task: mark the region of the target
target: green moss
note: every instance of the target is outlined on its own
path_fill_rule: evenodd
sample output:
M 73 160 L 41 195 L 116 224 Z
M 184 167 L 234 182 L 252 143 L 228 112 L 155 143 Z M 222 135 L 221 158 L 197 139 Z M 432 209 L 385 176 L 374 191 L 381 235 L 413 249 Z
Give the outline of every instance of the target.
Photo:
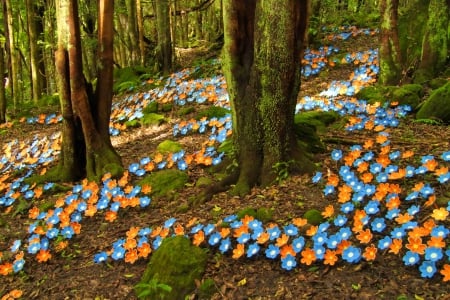
M 308 222 L 309 224 L 314 225 L 318 225 L 324 221 L 324 219 L 322 215 L 321 216 L 321 212 L 315 209 L 310 209 L 303 215 L 303 219 L 304 217 Z
M 142 124 L 147 125 L 156 125 L 158 126 L 165 122 L 166 122 L 166 118 L 163 115 L 155 113 L 144 113 L 144 115 L 141 121 L 142 121 Z
M 161 286 L 167 286 L 171 288 L 170 292 L 163 291 L 156 289 L 152 289 L 146 297 L 142 297 L 142 299 L 183 299 L 195 290 L 196 286 L 196 280 L 200 280 L 205 270 L 207 258 L 206 252 L 200 248 L 193 246 L 188 238 L 181 236 L 175 236 L 163 240 L 162 244 L 153 254 L 140 282 L 140 286 L 153 282 L 157 282 Z M 143 293 L 146 289 L 137 287 L 135 289 L 137 295 Z
M 320 133 L 326 131 L 326 127 L 337 120 L 340 116 L 335 112 L 313 111 L 306 111 L 295 115 L 294 121 L 296 124 L 301 123 L 307 123 L 314 126 Z
M 173 104 L 171 103 L 164 103 L 161 107 L 161 111 L 166 112 L 168 112 L 172 111 L 173 107 Z
M 181 107 L 177 112 L 177 115 L 181 117 L 182 116 L 184 116 L 194 112 L 195 110 L 195 108 L 191 106 L 183 106 L 185 107 Z
M 201 110 L 197 113 L 196 119 L 198 120 L 204 117 L 208 118 L 206 119 L 215 118 L 221 118 L 225 116 L 230 113 L 230 110 L 227 109 L 222 107 L 216 106 L 210 106 L 206 108 Z
M 203 281 L 198 290 L 198 299 L 201 300 L 211 299 L 211 298 L 218 290 L 215 283 L 213 279 L 208 278 Z
M 434 79 L 430 80 L 429 85 L 431 89 L 436 89 L 441 87 L 447 83 L 448 81 L 448 79 L 440 77 L 436 77 L 438 78 L 432 78 Z M 450 68 L 449 69 L 450 71 Z
M 141 122 L 139 120 L 135 119 L 127 121 L 126 120 L 125 124 L 127 128 L 136 128 L 141 126 Z
M 261 207 L 257 209 L 251 207 L 247 207 L 247 208 L 242 209 L 236 213 L 237 219 L 241 219 L 245 217 L 246 216 L 250 216 L 255 218 L 263 222 L 268 222 L 272 220 L 273 218 L 273 209 L 265 208 L 266 207 Z
M 295 124 L 294 129 L 296 135 L 299 141 L 299 143 L 303 149 L 310 153 L 319 153 L 325 151 L 326 147 L 325 146 L 320 139 L 317 133 L 315 126 L 307 122 L 300 121 Z
M 143 110 L 143 112 L 144 114 L 155 113 L 158 111 L 158 102 L 154 101 L 151 101 Z
M 210 186 L 213 182 L 213 180 L 211 178 L 207 177 L 199 177 L 197 181 L 196 182 L 195 186 L 198 187 L 205 187 Z
M 450 123 L 450 82 L 449 82 L 438 89 L 434 90 L 427 100 L 423 104 L 417 113 L 416 116 L 417 119 L 433 119 L 441 121 L 445 123 Z
M 182 146 L 180 143 L 170 140 L 164 140 L 164 141 L 160 143 L 157 147 L 157 151 L 163 154 L 174 153 L 178 152 L 182 150 Z
M 168 169 L 155 172 L 148 175 L 138 182 L 137 184 L 141 186 L 148 184 L 152 187 L 152 195 L 156 196 L 160 196 L 167 195 L 172 192 L 183 188 L 188 181 L 189 177 L 186 173 L 178 170 L 172 169 Z

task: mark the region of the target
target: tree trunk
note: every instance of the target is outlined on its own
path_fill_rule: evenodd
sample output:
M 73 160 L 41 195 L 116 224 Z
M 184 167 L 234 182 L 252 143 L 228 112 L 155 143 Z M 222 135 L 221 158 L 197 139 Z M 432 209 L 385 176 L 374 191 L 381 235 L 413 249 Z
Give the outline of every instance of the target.
M 159 70 L 165 74 L 169 74 L 172 68 L 172 42 L 170 28 L 169 2 L 170 0 L 157 0 L 156 3 L 157 29 L 158 38 L 157 53 L 157 57 L 159 66 Z
M 42 76 L 39 75 L 40 68 L 39 65 L 39 60 L 40 60 L 38 48 L 38 40 L 36 22 L 37 17 L 35 10 L 35 5 L 32 0 L 26 0 L 27 16 L 28 32 L 30 52 L 30 66 L 32 93 L 32 99 L 36 104 L 40 98 L 42 94 L 43 88 Z
M 3 42 L 0 41 L 0 73 L 1 75 L 0 80 L 1 78 L 0 87 L 0 124 L 5 123 L 6 121 L 6 106 L 5 87 L 4 76 L 5 72 L 4 51 L 4 46 Z
M 386 85 L 395 85 L 399 83 L 402 74 L 401 54 L 398 33 L 398 0 L 381 0 L 380 3 L 381 25 L 380 42 L 380 70 L 379 83 Z
M 129 36 L 130 44 L 130 65 L 134 66 L 140 61 L 139 52 L 139 45 L 137 21 L 137 16 L 136 0 L 125 0 L 126 5 L 128 17 L 127 22 L 127 32 Z
M 304 34 L 306 27 L 308 1 L 286 0 L 287 1 L 269 0 L 264 2 L 253 0 L 246 1 L 228 0 L 224 2 L 224 28 L 225 34 L 224 57 L 224 70 L 232 109 L 233 129 L 233 138 L 237 150 L 238 170 L 239 175 L 234 190 L 236 194 L 246 194 L 255 184 L 268 185 L 276 179 L 277 175 L 274 169 L 279 163 L 289 163 L 297 158 L 298 149 L 294 131 L 294 115 L 300 84 L 300 60 Z M 311 163 L 305 160 L 296 165 L 298 170 L 310 171 Z
M 51 175 L 56 175 L 56 179 L 63 180 L 75 180 L 85 176 L 89 179 L 98 180 L 105 172 L 110 172 L 117 177 L 123 170 L 119 156 L 111 145 L 108 128 L 112 99 L 112 81 L 113 1 L 99 0 L 99 17 L 98 24 L 100 68 L 98 74 L 97 92 L 95 96 L 90 93 L 83 74 L 82 66 L 81 43 L 77 1 L 65 0 L 58 0 L 57 4 L 58 48 L 56 55 L 56 63 L 58 74 L 58 84 L 60 95 L 63 118 L 63 138 L 61 154 L 59 165 Z
M 139 52 L 140 62 L 143 67 L 145 64 L 145 52 L 144 31 L 143 15 L 142 11 L 141 0 L 136 0 L 137 21 L 137 26 L 139 41 Z
M 19 75 L 18 71 L 19 67 L 19 62 L 16 46 L 15 39 L 12 8 L 10 0 L 4 0 L 4 9 L 5 15 L 4 19 L 6 20 L 5 33 L 6 39 L 7 41 L 6 48 L 9 55 L 9 68 L 8 77 L 10 81 L 11 97 L 13 100 L 14 105 L 14 109 L 16 109 L 17 104 L 19 101 Z
M 431 0 L 428 9 L 428 20 L 423 38 L 422 49 L 422 53 L 419 68 L 415 73 L 414 77 L 414 81 L 418 83 L 423 83 L 433 78 L 445 67 L 448 54 L 448 44 L 449 12 L 449 5 L 447 0 Z

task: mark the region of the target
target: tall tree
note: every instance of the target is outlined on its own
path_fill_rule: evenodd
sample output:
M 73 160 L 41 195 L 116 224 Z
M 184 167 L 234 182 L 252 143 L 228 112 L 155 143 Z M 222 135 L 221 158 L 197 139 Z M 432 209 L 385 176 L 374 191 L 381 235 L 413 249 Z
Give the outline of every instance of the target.
M 55 56 L 62 113 L 63 117 L 63 140 L 59 164 L 49 175 L 54 180 L 74 180 L 85 176 L 90 179 L 99 179 L 105 172 L 110 172 L 114 175 L 119 175 L 123 170 L 120 157 L 111 144 L 109 133 L 109 120 L 111 112 L 112 98 L 113 64 L 113 1 L 105 0 L 99 0 L 98 27 L 98 56 L 99 60 L 98 81 L 95 93 L 91 93 L 83 74 L 82 65 L 80 30 L 77 1 L 71 0 L 56 0 L 58 39 L 58 48 Z
M 32 98 L 34 102 L 37 102 L 42 95 L 44 82 L 40 73 L 40 69 L 39 62 L 43 57 L 39 57 L 38 34 L 38 30 L 37 26 L 38 22 L 36 21 L 37 17 L 35 8 L 36 8 L 34 1 L 30 0 L 26 0 L 27 18 L 27 24 L 29 41 L 30 51 L 30 66 L 32 93 Z
M 157 36 L 158 34 L 157 49 L 156 53 L 158 64 L 158 69 L 165 74 L 167 74 L 171 71 L 172 67 L 172 42 L 170 28 L 170 14 L 169 0 L 156 0 Z
M 0 124 L 5 123 L 6 121 L 6 106 L 5 87 L 4 76 L 5 72 L 4 51 L 4 37 L 0 37 L 0 76 L 1 74 L 0 80 L 1 78 L 0 85 Z
M 312 171 L 312 165 L 300 148 L 294 132 L 294 116 L 300 84 L 300 59 L 302 51 L 304 33 L 307 26 L 308 1 L 290 0 L 281 1 L 277 0 L 250 0 L 246 1 L 236 0 L 224 0 L 224 30 L 225 34 L 224 57 L 224 70 L 232 109 L 233 135 L 238 165 L 236 173 L 229 177 L 225 183 L 232 183 L 237 180 L 233 191 L 237 194 L 246 194 L 254 185 L 266 185 L 272 183 L 277 177 L 274 167 L 282 163 L 290 165 L 300 171 Z
M 379 80 L 381 84 L 390 85 L 394 85 L 398 83 L 402 74 L 402 62 L 401 55 L 398 32 L 398 0 L 380 0 L 380 11 L 382 20 L 381 24 L 380 45 L 380 73 Z
M 3 1 L 4 9 L 4 19 L 6 22 L 5 30 L 6 32 L 6 48 L 9 55 L 8 71 L 8 75 L 10 83 L 11 91 L 11 98 L 13 99 L 14 107 L 15 109 L 19 99 L 19 67 L 20 61 L 19 61 L 17 48 L 15 37 L 15 32 L 13 14 L 13 9 L 10 0 Z

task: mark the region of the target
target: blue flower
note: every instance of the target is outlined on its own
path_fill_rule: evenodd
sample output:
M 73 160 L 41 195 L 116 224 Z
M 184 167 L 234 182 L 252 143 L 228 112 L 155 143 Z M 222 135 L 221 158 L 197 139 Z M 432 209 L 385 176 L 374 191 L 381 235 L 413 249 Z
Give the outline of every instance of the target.
M 435 159 L 434 158 L 434 156 L 432 155 L 425 155 L 421 157 L 421 163 L 424 164 L 428 161 L 431 160 Z
M 204 226 L 204 225 L 200 223 L 200 224 L 195 225 L 191 230 L 190 233 L 193 234 L 194 234 L 201 230 Z
M 242 234 L 237 238 L 237 242 L 241 244 L 245 244 L 247 242 L 251 239 L 251 235 L 248 233 L 244 233 Z
M 423 261 L 419 268 L 422 277 L 425 278 L 432 278 L 436 271 L 436 267 L 434 262 L 430 261 Z
M 377 244 L 378 249 L 383 250 L 387 249 L 392 243 L 392 239 L 388 236 L 385 236 L 383 239 L 379 240 L 378 245 Z
M 286 235 L 290 236 L 294 236 L 298 234 L 298 228 L 292 224 L 288 224 L 288 225 L 284 227 L 284 231 Z
M 413 216 L 420 211 L 420 206 L 414 205 L 412 205 L 407 211 L 409 215 Z
M 75 233 L 72 227 L 71 226 L 67 226 L 61 229 L 61 233 L 65 238 L 69 239 L 73 238 L 72 237 Z
M 31 244 L 28 247 L 28 253 L 32 254 L 36 254 L 41 248 L 40 242 L 35 242 Z
M 260 248 L 260 247 L 257 243 L 253 243 L 249 245 L 247 252 L 247 257 L 251 257 L 259 252 Z
M 386 218 L 391 220 L 395 218 L 399 215 L 400 210 L 398 208 L 394 208 L 394 209 L 389 210 L 386 215 Z
M 289 271 L 294 268 L 296 267 L 297 263 L 295 257 L 290 254 L 287 254 L 286 257 L 285 257 L 281 259 L 282 263 L 282 268 Z
M 141 207 L 143 208 L 148 206 L 150 204 L 151 200 L 149 197 L 145 196 L 143 197 L 141 197 L 139 198 L 140 206 Z
M 209 245 L 213 246 L 217 245 L 220 241 L 221 240 L 221 236 L 218 232 L 214 232 L 216 233 L 211 234 L 208 241 Z
M 373 195 L 376 191 L 376 186 L 371 184 L 366 184 L 364 187 L 364 191 L 367 196 L 369 196 Z
M 329 222 L 324 222 L 320 224 L 319 223 L 318 230 L 316 231 L 320 232 L 324 232 L 329 228 L 330 224 Z
M 382 168 L 383 168 L 381 164 L 377 163 L 372 163 L 370 166 L 370 171 L 372 174 L 376 174 L 380 172 L 381 172 Z
M 324 258 L 325 251 L 325 247 L 324 249 L 323 245 L 317 245 L 315 244 L 313 248 L 313 250 L 315 253 L 315 255 L 316 259 L 321 260 Z
M 248 225 L 249 228 L 255 231 L 256 230 L 258 231 L 264 228 L 261 226 L 263 225 L 262 222 L 256 219 L 255 219 L 251 221 L 250 221 Z
M 405 167 L 406 172 L 405 177 L 408 178 L 414 177 L 415 173 L 415 167 L 409 165 Z
M 338 149 L 334 149 L 331 153 L 331 158 L 336 161 L 340 160 L 342 157 L 342 151 Z
M 213 232 L 216 227 L 214 224 L 209 223 L 209 224 L 206 225 L 203 229 L 205 236 L 207 236 Z
M 359 261 L 361 257 L 361 249 L 353 246 L 350 246 L 343 250 L 342 257 L 344 260 L 350 263 L 355 263 Z
M 324 195 L 326 196 L 330 194 L 333 194 L 335 191 L 335 187 L 332 185 L 326 185 L 323 191 Z
M 435 262 L 440 260 L 443 256 L 443 253 L 441 248 L 433 247 L 427 247 L 425 250 L 425 259 L 431 261 Z
M 406 201 L 410 201 L 419 197 L 419 192 L 415 191 L 413 192 L 410 193 L 410 195 L 409 193 L 405 199 Z
M 428 171 L 428 170 L 425 166 L 421 166 L 417 168 L 416 167 L 415 174 L 417 174 L 418 175 L 427 173 Z
M 12 253 L 16 253 L 20 247 L 22 242 L 20 241 L 22 240 L 16 240 L 12 243 L 14 244 L 10 247 L 10 250 Z
M 338 215 L 334 220 L 334 225 L 340 227 L 346 224 L 346 223 L 348 219 L 343 215 Z
M 300 236 L 298 237 L 292 241 L 292 246 L 295 253 L 299 253 L 303 248 L 305 244 L 305 240 L 304 237 Z
M 20 260 L 15 260 L 13 263 L 13 269 L 14 273 L 16 273 L 22 270 L 25 264 L 25 260 L 23 259 L 18 259 Z
M 354 206 L 353 203 L 349 202 L 345 203 L 341 206 L 341 211 L 345 213 L 348 213 L 354 210 Z
M 446 151 L 448 152 L 444 152 L 441 156 L 441 158 L 445 161 L 450 161 L 450 151 Z
M 157 236 L 154 240 L 152 244 L 153 249 L 155 250 L 159 248 L 162 242 L 163 238 L 161 236 Z
M 322 176 L 322 172 L 315 172 L 317 173 L 313 176 L 312 181 L 313 183 L 317 183 L 321 180 Z
M 342 240 L 340 235 L 338 234 L 334 234 L 329 237 L 327 241 L 327 247 L 330 249 L 335 249 L 337 246 Z
M 49 239 L 53 239 L 57 237 L 59 233 L 59 230 L 57 228 L 53 227 L 53 228 L 48 229 L 46 233 L 46 235 Z
M 279 237 L 281 232 L 279 228 L 277 226 L 273 226 L 275 227 L 269 228 L 267 229 L 268 235 L 269 233 L 269 238 L 270 240 L 274 240 Z
M 234 214 L 232 215 L 230 215 L 224 218 L 223 221 L 227 223 L 230 223 L 236 220 L 237 218 L 238 217 Z
M 450 172 L 448 172 L 444 174 L 441 174 L 438 178 L 439 183 L 443 184 L 449 181 L 450 181 Z
M 374 153 L 372 151 L 368 151 L 370 152 L 365 153 L 365 155 L 361 158 L 365 161 L 371 161 L 374 157 Z
M 312 238 L 314 242 L 315 245 L 321 245 L 327 242 L 327 233 L 325 232 L 317 232 Z
M 123 259 L 125 254 L 125 250 L 122 246 L 118 246 L 118 247 L 113 248 L 113 254 L 112 252 L 111 256 L 114 260 L 118 260 Z
M 386 225 L 384 219 L 385 218 L 376 218 L 372 221 L 371 225 L 372 231 L 381 233 L 386 227 Z
M 231 242 L 229 238 L 225 238 L 227 239 L 223 239 L 221 242 L 219 249 L 222 254 L 227 252 L 230 248 L 231 246 Z
M 434 227 L 431 232 L 431 236 L 436 237 L 441 237 L 445 239 L 450 232 L 450 230 L 444 226 L 443 225 L 439 225 L 439 226 Z
M 280 251 L 279 247 L 275 246 L 277 245 L 270 244 L 265 251 L 265 254 L 267 258 L 273 259 L 277 257 L 279 255 Z
M 376 175 L 376 179 L 378 183 L 382 183 L 387 182 L 388 178 L 388 177 L 387 173 L 383 172 L 379 172 L 377 176 Z
M 394 151 L 395 152 L 391 152 L 389 155 L 390 160 L 395 160 L 400 157 L 400 151 Z
M 134 174 L 140 167 L 141 166 L 137 163 L 134 163 L 130 164 L 128 169 L 130 173 Z
M 399 227 L 395 228 L 391 231 L 391 237 L 395 239 L 399 239 L 403 238 L 406 234 L 404 229 L 402 228 L 397 228 Z
M 169 218 L 169 219 L 165 221 L 163 226 L 164 228 L 168 228 L 172 227 L 175 222 L 176 222 L 176 218 Z
M 377 201 L 369 201 L 364 208 L 364 211 L 368 214 L 375 214 L 379 212 L 379 202 Z
M 182 159 L 177 162 L 177 166 L 179 170 L 183 171 L 187 169 L 188 165 L 185 160 Z
M 420 194 L 424 197 L 426 198 L 431 195 L 434 194 L 434 189 L 427 184 L 428 185 L 426 185 L 420 190 Z
M 408 265 L 413 265 L 417 264 L 420 260 L 420 258 L 418 254 L 414 252 L 410 251 L 407 251 L 403 257 L 403 261 L 405 265 L 410 266 Z
M 98 264 L 99 263 L 106 261 L 108 257 L 108 254 L 107 253 L 103 251 L 103 252 L 98 253 L 94 255 L 94 262 Z
M 346 227 L 342 227 L 338 232 L 339 235 L 341 240 L 347 240 L 352 234 L 352 230 L 351 232 L 350 228 Z

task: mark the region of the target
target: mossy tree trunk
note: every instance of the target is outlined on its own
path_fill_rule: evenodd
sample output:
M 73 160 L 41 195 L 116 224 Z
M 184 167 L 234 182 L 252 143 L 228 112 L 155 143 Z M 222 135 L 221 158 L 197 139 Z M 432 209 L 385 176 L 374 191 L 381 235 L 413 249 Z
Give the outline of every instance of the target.
M 250 0 L 246 1 L 236 0 L 226 0 L 224 4 L 224 28 L 225 34 L 224 57 L 224 68 L 233 116 L 233 137 L 237 152 L 238 167 L 234 192 L 238 194 L 246 194 L 254 185 L 266 185 L 271 183 L 278 177 L 273 167 L 279 163 L 288 163 L 300 156 L 294 131 L 294 112 L 300 85 L 300 60 L 304 34 L 307 25 L 308 1 L 288 0 L 284 1 L 272 0 L 264 1 Z M 298 169 L 306 170 L 311 167 L 307 160 L 297 164 Z
M 448 35 L 450 6 L 450 2 L 446 0 L 431 0 L 428 7 L 428 19 L 423 39 L 420 63 L 419 67 L 415 74 L 415 81 L 418 83 L 422 83 L 435 77 L 445 66 L 448 54 Z
M 169 0 L 157 0 L 156 3 L 157 32 L 158 37 L 157 50 L 156 56 L 158 61 L 158 69 L 165 74 L 167 74 L 171 71 L 172 67 L 172 42 L 170 29 Z
M 5 123 L 6 121 L 6 105 L 5 88 L 3 76 L 1 77 L 0 88 L 0 124 Z M 0 43 L 0 74 L 5 74 L 4 48 L 4 44 L 1 40 Z
M 398 83 L 401 78 L 402 72 L 402 63 L 398 31 L 398 0 L 381 0 L 380 3 L 381 25 L 380 44 L 380 71 L 379 80 L 382 85 L 394 85 Z
M 99 60 L 98 80 L 96 93 L 90 92 L 83 74 L 82 66 L 80 30 L 77 1 L 65 0 L 58 0 L 57 4 L 58 48 L 55 56 L 63 121 L 63 139 L 59 164 L 50 174 L 53 180 L 75 180 L 85 176 L 90 179 L 98 180 L 105 172 L 112 172 L 114 176 L 122 172 L 120 156 L 116 152 L 111 144 L 109 133 L 109 121 L 112 103 L 113 55 L 113 1 L 99 0 L 98 32 L 99 46 L 98 52 Z

